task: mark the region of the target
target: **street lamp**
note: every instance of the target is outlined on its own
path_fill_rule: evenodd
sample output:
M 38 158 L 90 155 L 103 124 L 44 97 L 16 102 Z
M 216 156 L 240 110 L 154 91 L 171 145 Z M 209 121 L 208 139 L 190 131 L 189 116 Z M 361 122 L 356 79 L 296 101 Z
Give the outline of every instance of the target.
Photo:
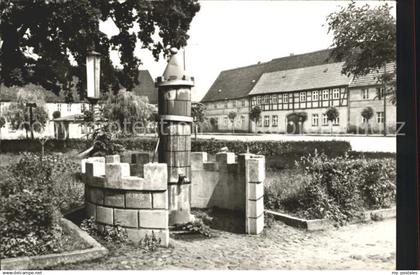
M 87 98 L 90 103 L 92 107 L 93 115 L 95 121 L 95 106 L 99 100 L 100 94 L 100 68 L 101 54 L 94 51 L 89 51 L 86 57 L 87 86 Z

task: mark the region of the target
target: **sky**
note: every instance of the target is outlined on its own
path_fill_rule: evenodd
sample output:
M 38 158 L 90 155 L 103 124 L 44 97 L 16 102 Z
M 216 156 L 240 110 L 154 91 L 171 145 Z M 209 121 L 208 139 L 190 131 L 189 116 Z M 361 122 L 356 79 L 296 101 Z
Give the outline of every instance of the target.
M 192 101 L 199 101 L 206 93 L 221 71 L 268 61 L 275 58 L 325 49 L 332 45 L 332 35 L 328 33 L 328 27 L 326 23 L 327 14 L 340 10 L 340 6 L 345 6 L 351 1 L 238 1 L 208 0 L 200 1 L 201 9 L 192 20 L 189 32 L 190 38 L 185 48 L 186 68 L 189 74 L 195 77 L 195 86 L 192 92 Z M 160 76 L 166 67 L 166 60 L 162 58 L 156 63 L 150 51 L 141 48 L 140 42 L 136 47 L 135 54 L 142 60 L 143 64 L 140 69 L 148 69 L 153 78 Z M 119 31 L 110 19 L 100 24 L 100 30 L 110 35 Z M 384 3 L 384 1 L 357 1 L 358 6 L 367 3 L 372 6 Z M 110 55 L 114 63 L 118 65 L 118 54 L 114 52 Z M 385 1 L 393 6 L 393 12 L 395 17 L 395 1 Z

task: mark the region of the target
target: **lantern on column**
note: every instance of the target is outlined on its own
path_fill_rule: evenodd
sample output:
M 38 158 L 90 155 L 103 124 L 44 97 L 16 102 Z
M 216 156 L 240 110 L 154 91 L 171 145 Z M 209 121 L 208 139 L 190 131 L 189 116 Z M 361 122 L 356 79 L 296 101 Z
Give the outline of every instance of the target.
M 92 51 L 87 54 L 86 59 L 87 82 L 87 95 L 88 99 L 98 100 L 99 99 L 100 91 L 100 68 L 101 54 L 97 52 L 93 51 Z
M 96 121 L 99 116 L 99 111 L 96 105 L 99 99 L 100 95 L 100 68 L 101 54 L 94 51 L 92 51 L 87 53 L 86 60 L 87 84 L 87 98 L 91 105 L 91 109 L 93 113 L 93 120 Z

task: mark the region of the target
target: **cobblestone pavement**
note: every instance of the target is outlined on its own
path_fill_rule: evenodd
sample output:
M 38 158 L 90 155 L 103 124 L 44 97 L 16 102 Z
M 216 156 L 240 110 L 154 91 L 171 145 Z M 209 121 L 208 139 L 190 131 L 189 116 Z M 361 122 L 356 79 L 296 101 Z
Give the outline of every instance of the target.
M 385 221 L 351 225 L 340 228 L 319 232 L 308 232 L 287 226 L 280 222 L 275 222 L 271 228 L 266 228 L 263 234 L 257 236 L 216 231 L 217 237 L 209 239 L 194 236 L 171 239 L 171 248 L 162 249 L 152 252 L 145 252 L 140 248 L 132 246 L 127 246 L 111 249 L 109 256 L 100 260 L 56 267 L 56 269 L 75 269 L 79 270 L 92 269 L 187 269 L 389 269 L 395 269 L 395 243 L 396 229 L 395 219 L 385 220 Z

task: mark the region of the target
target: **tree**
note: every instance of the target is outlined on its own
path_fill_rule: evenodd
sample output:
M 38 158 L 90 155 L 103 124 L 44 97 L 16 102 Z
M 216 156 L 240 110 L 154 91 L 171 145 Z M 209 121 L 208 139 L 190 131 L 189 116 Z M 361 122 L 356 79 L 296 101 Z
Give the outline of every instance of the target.
M 137 124 L 140 122 L 142 127 L 146 127 L 148 121 L 152 119 L 153 115 L 153 106 L 144 101 L 142 97 L 133 94 L 133 93 L 127 91 L 123 91 L 116 95 L 109 95 L 108 99 L 105 102 L 103 109 L 103 114 L 105 118 L 109 120 L 109 122 L 116 122 L 119 124 L 119 128 L 124 130 L 128 130 L 128 133 L 133 133 Z
M 373 109 L 369 106 L 365 108 L 364 108 L 361 113 L 361 116 L 366 120 L 367 124 L 366 134 L 368 134 L 369 130 L 369 120 L 373 117 L 374 113 Z
M 212 117 L 211 119 L 210 117 L 210 125 L 212 126 L 212 130 L 217 130 L 218 126 L 217 123 L 218 123 L 216 118 Z
M 46 124 L 48 120 L 48 114 L 46 110 L 45 103 L 45 94 L 46 92 L 44 88 L 31 84 L 29 84 L 21 88 L 18 88 L 17 97 L 17 101 L 12 103 L 6 108 L 4 116 L 5 116 L 7 121 L 10 122 L 10 127 L 15 130 L 25 129 L 26 133 L 26 137 L 28 138 L 28 132 L 31 132 L 31 137 L 33 138 L 33 131 L 40 133 L 44 129 Z M 28 103 L 34 103 L 37 105 L 33 109 L 33 121 L 30 120 L 30 113 L 29 108 L 25 105 Z
M 258 122 L 261 118 L 261 111 L 262 113 L 260 106 L 254 106 L 250 111 L 249 115 L 249 119 L 254 122 L 257 123 L 258 123 Z
M 329 107 L 325 113 L 325 114 L 327 117 L 327 121 L 331 122 L 330 123 L 331 130 L 331 134 L 332 136 L 333 128 L 333 121 L 334 121 L 339 117 L 339 113 L 337 109 L 334 107 Z
M 1 116 L 0 117 L 0 153 L 1 151 L 1 140 L 2 138 L 1 133 L 1 129 L 6 125 L 6 121 L 5 117 Z
M 120 88 L 120 84 L 130 90 L 137 82 L 138 70 L 141 60 L 133 54 L 137 44 L 152 51 L 153 56 L 158 59 L 161 53 L 168 54 L 168 46 L 180 48 L 185 46 L 189 37 L 187 33 L 193 18 L 200 8 L 197 0 L 186 0 L 180 1 L 170 0 L 154 1 L 112 0 L 108 1 L 92 0 L 34 0 L 30 1 L 12 0 L 1 0 L 0 5 L 0 35 L 4 41 L 0 50 L 0 63 L 2 67 L 0 79 L 6 86 L 17 85 L 23 85 L 30 82 L 41 85 L 57 94 L 63 89 L 68 95 L 74 86 L 74 77 L 76 77 L 76 85 L 82 99 L 85 97 L 86 75 L 85 62 L 87 51 L 94 50 L 102 54 L 101 69 L 101 91 L 106 92 L 113 90 L 115 94 Z M 99 31 L 99 20 L 105 21 L 112 20 L 120 32 L 110 37 Z M 118 51 L 120 57 L 121 69 L 116 69 L 110 59 L 110 50 Z
M 230 113 L 229 111 L 228 117 L 232 124 L 232 133 L 234 133 L 235 121 L 236 116 L 237 118 L 237 113 L 233 111 L 231 111 Z
M 372 9 L 368 4 L 358 7 L 353 0 L 347 7 L 342 7 L 340 11 L 332 13 L 327 17 L 327 22 L 329 26 L 328 31 L 333 33 L 333 45 L 332 57 L 345 61 L 342 72 L 349 75 L 351 74 L 355 77 L 363 76 L 376 71 L 377 75 L 377 82 L 382 88 L 378 97 L 383 97 L 384 109 L 384 133 L 386 136 L 386 107 L 387 97 L 394 105 L 396 102 L 396 85 L 395 68 L 387 69 L 387 64 L 395 62 L 396 58 L 396 20 L 391 14 L 392 7 L 385 3 Z
M 206 107 L 204 104 L 200 103 L 192 103 L 191 108 L 191 114 L 194 120 L 194 126 L 195 140 L 197 137 L 197 127 L 203 123 L 205 119 L 205 113 Z

